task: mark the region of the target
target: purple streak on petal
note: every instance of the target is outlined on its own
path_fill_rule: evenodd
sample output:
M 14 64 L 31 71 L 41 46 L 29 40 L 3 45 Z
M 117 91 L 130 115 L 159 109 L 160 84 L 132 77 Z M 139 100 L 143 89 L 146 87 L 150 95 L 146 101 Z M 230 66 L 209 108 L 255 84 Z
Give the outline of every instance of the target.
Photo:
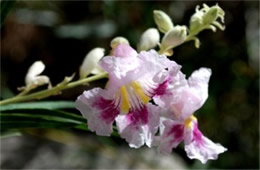
M 160 83 L 156 89 L 154 89 L 153 96 L 158 96 L 163 95 L 167 92 L 166 91 L 169 81 L 169 79 L 164 80 L 161 84 Z
M 102 110 L 101 115 L 100 113 L 100 118 L 104 120 L 106 123 L 110 123 L 114 121 L 116 116 L 119 115 L 119 110 L 114 104 L 113 100 L 109 100 L 105 99 L 102 97 L 100 97 L 99 100 L 98 100 L 92 105 L 95 107 L 97 107 Z
M 176 124 L 178 125 L 174 125 L 168 133 L 167 136 L 172 135 L 174 135 L 174 137 L 171 141 L 171 143 L 174 143 L 182 141 L 184 137 L 184 126 L 181 124 Z
M 196 142 L 198 146 L 202 144 L 203 143 L 202 136 L 203 136 L 201 132 L 198 128 L 198 124 L 196 123 L 194 124 L 193 135 L 193 140 L 196 141 Z
M 176 138 L 179 138 L 183 136 L 184 130 L 184 126 L 181 124 L 176 124 L 178 125 L 174 125 L 168 133 L 168 135 L 174 134 L 175 139 Z
M 147 124 L 148 122 L 148 111 L 146 106 L 142 106 L 142 108 L 140 109 L 131 110 L 127 115 L 128 120 L 134 125 L 139 123 L 143 124 Z

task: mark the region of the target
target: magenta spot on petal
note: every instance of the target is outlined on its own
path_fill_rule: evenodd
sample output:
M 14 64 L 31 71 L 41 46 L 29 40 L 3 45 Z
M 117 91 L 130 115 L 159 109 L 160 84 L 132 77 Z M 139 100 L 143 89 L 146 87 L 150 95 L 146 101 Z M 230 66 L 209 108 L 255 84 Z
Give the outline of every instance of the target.
M 198 128 L 198 124 L 196 124 L 198 123 L 194 124 L 193 135 L 193 140 L 199 145 L 201 145 L 203 141 L 202 138 L 202 134 L 200 130 Z
M 166 79 L 163 83 L 159 84 L 157 88 L 155 89 L 154 90 L 153 96 L 154 94 L 154 96 L 158 95 L 162 95 L 166 93 L 166 89 L 168 85 L 169 79 Z
M 168 133 L 167 136 L 173 135 L 174 139 L 173 137 L 173 140 L 169 141 L 172 143 L 179 142 L 182 140 L 183 140 L 184 134 L 184 126 L 181 124 L 177 124 L 179 125 L 174 125 Z
M 139 123 L 146 124 L 148 123 L 148 111 L 146 106 L 142 106 L 142 108 L 140 109 L 130 110 L 130 111 L 127 115 L 127 119 L 132 123 L 130 124 L 135 124 Z
M 168 133 L 168 136 L 172 134 L 174 134 L 174 138 L 182 138 L 184 133 L 184 126 L 181 124 L 177 124 L 179 125 L 174 125 Z
M 101 97 L 100 96 L 99 100 L 96 101 L 93 105 L 93 106 L 98 108 L 103 111 L 101 112 L 100 117 L 100 118 L 104 120 L 105 122 L 109 124 L 110 123 L 114 121 L 116 116 L 119 115 L 119 110 L 114 104 L 113 100 L 108 100 Z

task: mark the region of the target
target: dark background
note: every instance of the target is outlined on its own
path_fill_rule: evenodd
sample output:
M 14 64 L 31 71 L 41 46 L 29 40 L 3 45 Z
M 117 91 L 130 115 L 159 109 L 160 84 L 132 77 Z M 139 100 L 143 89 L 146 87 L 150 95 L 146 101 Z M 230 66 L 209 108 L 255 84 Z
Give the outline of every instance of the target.
M 77 71 L 87 52 L 96 47 L 104 47 L 107 55 L 110 49 L 109 43 L 116 36 L 124 36 L 129 40 L 131 45 L 135 48 L 143 31 L 150 27 L 155 27 L 152 10 L 157 9 L 162 10 L 170 15 L 175 25 L 188 25 L 190 17 L 194 13 L 196 5 L 202 5 L 202 1 L 95 1 L 18 1 L 10 13 L 1 29 L 1 99 L 8 98 L 18 93 L 17 88 L 24 85 L 24 77 L 29 67 L 34 61 L 41 60 L 45 63 L 46 67 L 44 74 L 49 76 L 53 84 L 59 83 L 66 77 Z M 201 130 L 206 136 L 228 148 L 228 151 L 221 155 L 217 161 L 211 161 L 205 166 L 186 157 L 183 150 L 180 146 L 172 155 L 176 155 L 182 159 L 185 168 L 254 168 L 259 169 L 259 1 L 219 1 L 218 5 L 226 11 L 225 19 L 226 31 L 219 30 L 215 33 L 210 30 L 206 30 L 199 34 L 201 46 L 198 50 L 191 41 L 175 49 L 174 55 L 170 58 L 183 66 L 182 71 L 189 76 L 192 71 L 201 67 L 210 67 L 213 73 L 209 85 L 209 97 L 205 105 L 195 113 L 199 120 Z M 70 166 L 66 164 L 67 156 L 59 156 L 66 151 L 67 145 L 31 136 L 25 136 L 15 139 L 2 139 L 2 155 L 10 155 L 10 152 L 17 152 L 11 156 L 1 158 L 1 168 L 63 168 L 98 168 L 97 161 L 91 161 L 73 166 L 78 157 L 72 157 Z M 78 136 L 93 143 L 104 141 L 112 143 L 113 152 L 120 154 L 121 150 L 130 157 L 135 157 L 134 152 L 138 154 L 143 150 L 129 149 L 123 140 L 114 138 L 104 139 L 91 133 L 72 132 Z M 87 87 L 80 87 L 63 92 L 61 96 L 52 97 L 47 100 L 74 100 Z M 80 144 L 82 149 L 74 151 L 76 155 L 84 150 L 85 154 L 79 156 L 83 160 L 90 160 L 88 153 L 100 155 L 96 152 L 102 152 L 102 149 L 91 149 L 92 145 Z M 37 160 L 37 153 L 41 148 L 44 153 L 48 150 L 60 159 L 56 161 L 50 157 L 39 158 L 39 162 L 46 162 L 41 164 L 31 164 L 32 160 Z M 110 164 L 111 168 L 115 168 L 118 163 L 124 168 L 141 168 L 132 162 L 124 166 L 124 161 L 111 158 L 114 163 L 114 167 Z M 104 85 L 105 81 L 99 81 L 91 86 Z M 216 5 L 214 1 L 207 1 L 207 5 Z M 142 168 L 162 168 L 151 165 Z M 15 148 L 7 140 L 14 140 Z M 33 148 L 29 153 L 27 145 Z M 102 142 L 99 146 L 106 147 Z M 109 167 L 104 163 L 104 169 Z M 11 163 L 15 158 L 16 164 Z M 45 163 L 50 161 L 54 164 Z M 100 159 L 99 155 L 95 159 Z

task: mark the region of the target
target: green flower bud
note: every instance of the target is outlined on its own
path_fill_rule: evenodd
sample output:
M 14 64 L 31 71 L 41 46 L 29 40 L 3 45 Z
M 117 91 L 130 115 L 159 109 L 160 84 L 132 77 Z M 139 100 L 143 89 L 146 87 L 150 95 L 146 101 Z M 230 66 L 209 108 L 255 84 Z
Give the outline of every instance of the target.
M 205 4 L 203 4 L 203 8 L 202 9 L 198 9 L 201 7 L 197 6 L 196 9 L 196 11 L 191 18 L 190 23 L 190 34 L 194 34 L 195 35 L 204 29 L 210 29 L 214 31 L 215 33 L 217 27 L 222 30 L 224 30 L 225 27 L 218 22 L 216 21 L 219 17 L 221 20 L 223 24 L 224 22 L 224 16 L 225 14 L 223 10 L 217 5 L 210 7 Z
M 213 7 L 212 7 L 204 14 L 203 19 L 203 23 L 206 24 L 210 24 L 217 19 L 219 11 L 219 7 L 215 6 Z
M 155 10 L 153 11 L 154 17 L 155 23 L 156 23 L 158 28 L 162 33 L 166 33 L 170 30 L 173 29 L 173 23 L 171 19 L 165 12 L 159 10 Z
M 185 41 L 187 34 L 187 30 L 186 26 L 177 26 L 173 28 L 173 29 L 166 33 L 162 40 L 161 46 L 161 50 L 165 51 L 169 49 L 173 48 L 181 44 Z
M 200 29 L 203 25 L 203 19 L 202 21 L 203 16 L 203 12 L 202 11 L 198 11 L 194 14 L 193 14 L 190 20 L 190 32 L 196 34 Z

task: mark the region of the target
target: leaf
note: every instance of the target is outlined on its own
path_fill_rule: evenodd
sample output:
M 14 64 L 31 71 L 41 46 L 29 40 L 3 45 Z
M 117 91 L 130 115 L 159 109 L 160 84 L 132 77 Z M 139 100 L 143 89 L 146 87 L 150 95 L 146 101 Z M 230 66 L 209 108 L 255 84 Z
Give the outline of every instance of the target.
M 31 114 L 17 113 L 11 113 L 13 114 L 5 113 L 1 113 L 1 119 L 2 123 L 6 121 L 11 121 L 20 120 L 22 121 L 26 119 L 26 121 L 29 120 L 34 120 L 36 121 L 40 119 L 42 120 L 51 121 L 61 122 L 68 123 L 75 123 L 77 124 L 82 123 L 81 121 L 73 119 L 66 118 L 62 117 L 46 115 L 40 115 L 34 114 L 36 115 Z
M 30 128 L 69 128 L 73 127 L 78 124 L 73 123 L 69 123 L 49 121 L 34 121 L 30 120 L 28 121 L 5 121 L 1 123 L 1 132 L 5 132 L 5 131 L 17 129 Z
M 34 109 L 30 110 L 15 110 L 16 112 L 11 111 L 7 111 L 0 113 L 1 125 L 1 131 L 4 131 L 12 129 L 27 128 L 54 128 L 69 127 L 73 127 L 79 124 L 85 123 L 86 121 L 85 119 L 80 116 L 75 114 L 62 111 L 43 109 Z
M 33 102 L 19 103 L 5 105 L 0 107 L 0 112 L 9 110 L 26 109 L 68 109 L 75 108 L 75 102 L 73 101 L 41 101 L 37 102 Z
M 1 15 L 1 21 L 0 25 L 1 24 L 0 26 L 2 26 L 7 15 L 10 11 L 16 2 L 16 0 L 2 0 L 0 5 Z
M 29 114 L 33 116 L 34 115 L 42 115 L 57 116 L 61 117 L 70 118 L 76 120 L 82 121 L 86 121 L 83 117 L 74 113 L 67 112 L 65 111 L 57 110 L 41 109 L 28 109 L 30 110 L 24 109 L 18 109 L 16 110 L 9 110 L 1 112 L 2 113 L 14 114 L 16 113 Z

